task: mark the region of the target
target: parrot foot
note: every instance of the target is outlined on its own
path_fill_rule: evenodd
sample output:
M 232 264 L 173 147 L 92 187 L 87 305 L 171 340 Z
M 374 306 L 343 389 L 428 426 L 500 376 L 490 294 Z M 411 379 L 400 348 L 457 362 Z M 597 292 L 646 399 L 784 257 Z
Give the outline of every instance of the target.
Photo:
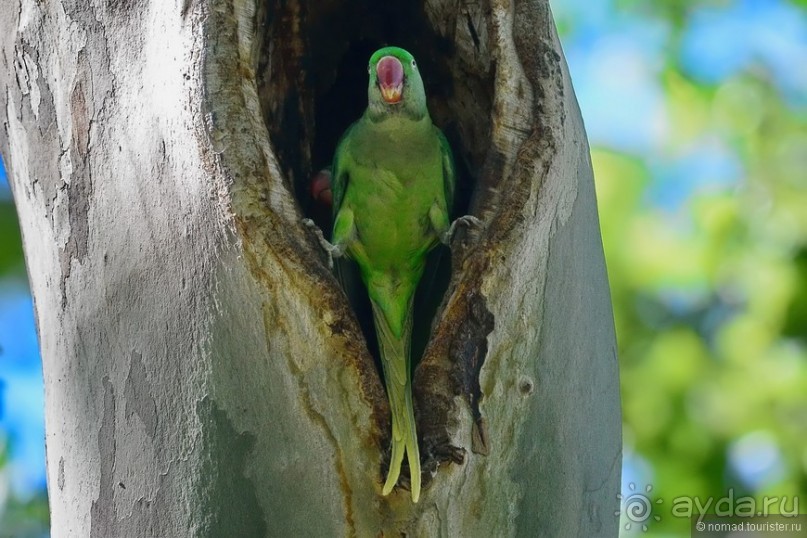
M 443 235 L 441 239 L 442 243 L 450 246 L 455 232 L 458 225 L 462 225 L 471 228 L 481 228 L 483 223 L 480 219 L 472 215 L 465 215 L 454 220 L 447 231 Z
M 345 253 L 343 245 L 339 244 L 335 245 L 329 242 L 324 236 L 321 229 L 316 224 L 313 220 L 305 218 L 302 223 L 313 230 L 322 248 L 328 255 L 328 264 L 330 269 L 333 269 L 334 265 L 334 259 L 342 257 Z

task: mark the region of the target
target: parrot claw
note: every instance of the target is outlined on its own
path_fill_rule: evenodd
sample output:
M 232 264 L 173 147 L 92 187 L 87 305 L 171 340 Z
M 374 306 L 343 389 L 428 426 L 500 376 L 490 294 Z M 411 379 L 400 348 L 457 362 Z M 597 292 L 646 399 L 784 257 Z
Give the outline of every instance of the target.
M 458 225 L 462 225 L 471 228 L 481 228 L 483 223 L 480 219 L 472 215 L 465 215 L 454 220 L 447 231 L 443 235 L 441 239 L 442 243 L 450 246 L 455 232 Z
M 319 243 L 322 248 L 328 255 L 329 269 L 333 269 L 334 265 L 334 259 L 342 257 L 344 254 L 344 247 L 339 244 L 335 245 L 329 242 L 324 236 L 321 229 L 316 224 L 313 220 L 307 218 L 302 220 L 303 224 L 312 229 L 317 237 Z

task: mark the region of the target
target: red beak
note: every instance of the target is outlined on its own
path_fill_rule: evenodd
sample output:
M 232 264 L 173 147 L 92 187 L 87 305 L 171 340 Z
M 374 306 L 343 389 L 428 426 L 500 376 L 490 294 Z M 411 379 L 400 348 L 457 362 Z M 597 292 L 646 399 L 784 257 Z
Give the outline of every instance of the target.
M 404 80 L 403 66 L 399 60 L 392 56 L 384 56 L 377 63 L 376 69 L 379 86 L 384 101 L 390 104 L 396 103 L 401 100 Z

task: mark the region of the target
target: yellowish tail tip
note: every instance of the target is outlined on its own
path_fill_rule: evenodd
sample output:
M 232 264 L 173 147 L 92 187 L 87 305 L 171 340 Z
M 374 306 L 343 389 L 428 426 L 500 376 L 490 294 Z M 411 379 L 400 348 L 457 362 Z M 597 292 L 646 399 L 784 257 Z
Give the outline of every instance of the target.
M 386 481 L 382 489 L 382 495 L 386 496 L 391 492 L 397 482 L 398 476 L 398 472 L 394 475 L 390 472 Z
M 421 488 L 421 476 L 420 457 L 416 438 L 413 434 L 408 440 L 407 447 L 407 454 L 410 470 L 410 482 L 411 496 L 413 503 L 417 503 L 419 499 Z
M 417 503 L 420 497 L 421 485 L 421 473 L 419 457 L 419 452 L 409 450 L 403 442 L 393 440 L 392 455 L 387 478 L 382 490 L 382 495 L 386 496 L 393 490 L 400 476 L 400 470 L 403 457 L 406 451 L 410 467 L 410 482 L 411 498 L 413 503 Z
M 396 484 L 399 478 L 401 465 L 404 456 L 405 446 L 401 439 L 395 439 L 396 435 L 400 435 L 394 427 L 393 434 L 391 456 L 387 479 L 382 490 L 382 495 L 386 496 L 390 493 Z

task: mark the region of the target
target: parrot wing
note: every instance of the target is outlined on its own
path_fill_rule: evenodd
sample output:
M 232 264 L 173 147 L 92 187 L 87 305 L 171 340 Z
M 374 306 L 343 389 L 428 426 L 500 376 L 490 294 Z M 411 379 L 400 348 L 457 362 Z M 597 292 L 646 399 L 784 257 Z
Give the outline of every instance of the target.
M 338 143 L 334 156 L 332 167 L 331 189 L 333 200 L 332 210 L 335 218 L 341 207 L 349 182 L 349 175 L 345 166 L 347 146 L 352 132 L 356 126 L 358 122 L 351 125 L 345 132 Z
M 335 260 L 335 274 L 353 309 L 359 319 L 366 334 L 372 334 L 376 331 L 372 326 L 372 312 L 366 287 L 362 281 L 358 264 L 348 256 Z M 332 164 L 331 190 L 333 203 L 332 204 L 333 217 L 335 218 L 342 206 L 348 186 L 350 175 L 348 169 L 350 159 L 347 153 L 347 148 L 351 134 L 358 122 L 354 122 L 345 132 L 339 140 Z M 370 338 L 370 347 L 374 349 L 375 341 Z
M 456 173 L 452 151 L 448 142 L 441 130 L 435 127 L 440 145 L 443 167 L 443 182 L 446 205 L 446 209 L 449 214 L 452 212 L 454 198 L 456 179 Z

